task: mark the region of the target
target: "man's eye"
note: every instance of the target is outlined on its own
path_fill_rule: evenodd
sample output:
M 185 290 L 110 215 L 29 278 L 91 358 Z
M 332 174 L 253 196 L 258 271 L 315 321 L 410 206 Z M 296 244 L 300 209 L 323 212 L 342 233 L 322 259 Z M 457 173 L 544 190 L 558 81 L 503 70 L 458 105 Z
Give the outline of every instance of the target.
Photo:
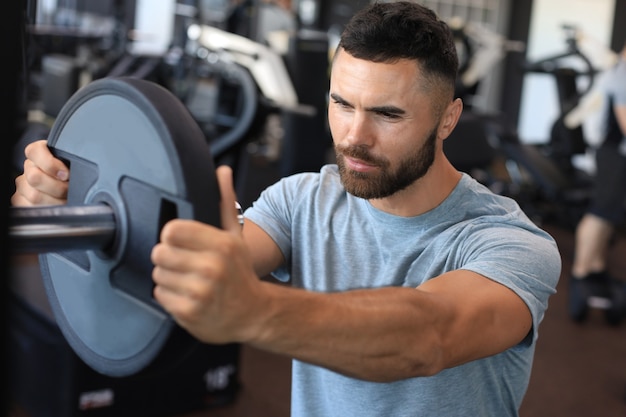
M 394 113 L 384 112 L 379 112 L 378 114 L 384 118 L 395 119 L 399 117 L 398 115 Z

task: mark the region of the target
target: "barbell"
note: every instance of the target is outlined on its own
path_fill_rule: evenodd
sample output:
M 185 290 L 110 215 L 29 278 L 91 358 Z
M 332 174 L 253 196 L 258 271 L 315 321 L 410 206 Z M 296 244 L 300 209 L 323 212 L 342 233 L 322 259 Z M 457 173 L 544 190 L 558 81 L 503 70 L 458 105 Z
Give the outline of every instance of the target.
M 161 228 L 167 221 L 177 217 L 197 220 L 220 226 L 219 201 L 220 197 L 213 160 L 207 139 L 187 109 L 172 92 L 151 81 L 125 77 L 97 79 L 78 90 L 62 108 L 53 125 L 47 140 L 53 154 L 64 161 L 71 168 L 67 206 L 11 207 L 9 211 L 9 238 L 16 253 L 37 253 L 44 287 L 56 321 L 68 344 L 89 367 L 105 375 L 121 377 L 139 373 L 158 366 L 165 350 L 168 357 L 183 356 L 199 342 L 178 326 L 153 298 L 151 249 L 158 241 Z

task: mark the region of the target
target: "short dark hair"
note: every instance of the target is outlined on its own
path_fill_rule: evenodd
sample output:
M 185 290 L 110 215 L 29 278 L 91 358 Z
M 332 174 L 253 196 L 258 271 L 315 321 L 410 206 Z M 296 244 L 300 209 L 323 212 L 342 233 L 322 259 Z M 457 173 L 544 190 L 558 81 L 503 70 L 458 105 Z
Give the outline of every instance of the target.
M 344 28 L 338 47 L 356 58 L 377 62 L 387 62 L 392 63 L 400 59 L 415 60 L 423 71 L 427 79 L 441 79 L 453 92 L 458 70 L 458 59 L 454 39 L 449 26 L 430 9 L 411 1 L 396 1 L 394 2 L 374 2 L 357 12 Z

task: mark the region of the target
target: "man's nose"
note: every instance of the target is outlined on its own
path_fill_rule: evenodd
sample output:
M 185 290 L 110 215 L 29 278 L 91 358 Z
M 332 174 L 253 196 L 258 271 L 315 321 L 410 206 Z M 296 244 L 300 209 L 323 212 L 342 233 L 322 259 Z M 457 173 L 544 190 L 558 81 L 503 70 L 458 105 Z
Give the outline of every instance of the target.
M 372 138 L 372 131 L 370 123 L 366 115 L 356 111 L 351 118 L 345 140 L 350 145 L 367 145 L 371 144 Z

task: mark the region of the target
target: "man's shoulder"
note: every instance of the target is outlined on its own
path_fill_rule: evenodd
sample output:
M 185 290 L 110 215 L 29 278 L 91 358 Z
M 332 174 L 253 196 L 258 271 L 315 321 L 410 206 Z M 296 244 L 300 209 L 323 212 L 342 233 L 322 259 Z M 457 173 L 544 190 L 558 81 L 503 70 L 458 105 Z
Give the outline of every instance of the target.
M 303 172 L 296 173 L 283 177 L 278 181 L 267 188 L 260 196 L 260 200 L 291 202 L 301 204 L 312 199 L 316 199 L 321 194 L 328 196 L 342 194 L 346 194 L 341 183 L 336 165 L 324 165 L 319 171 Z
M 290 175 L 281 179 L 281 182 L 291 187 L 295 187 L 301 190 L 305 187 L 312 187 L 341 185 L 337 166 L 333 164 L 321 166 L 320 171 L 314 172 L 301 172 Z

